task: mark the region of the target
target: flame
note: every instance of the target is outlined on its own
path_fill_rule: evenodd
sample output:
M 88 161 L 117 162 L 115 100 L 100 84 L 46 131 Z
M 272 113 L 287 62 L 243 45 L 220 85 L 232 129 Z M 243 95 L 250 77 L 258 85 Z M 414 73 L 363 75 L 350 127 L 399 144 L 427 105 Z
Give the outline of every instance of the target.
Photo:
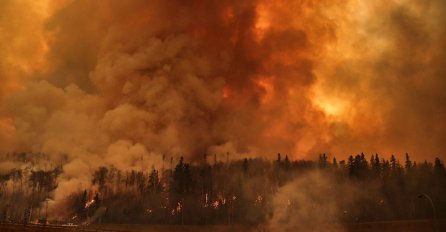
M 292 203 L 290 199 L 287 199 L 286 202 L 286 204 L 285 204 L 287 208 L 291 207 L 292 205 Z
M 218 209 L 220 205 L 220 202 L 217 200 L 213 202 L 212 205 L 214 209 Z
M 258 194 L 255 200 L 254 205 L 261 205 L 262 204 L 264 199 L 263 200 L 263 196 L 259 194 L 259 196 Z
M 95 203 L 95 200 L 94 199 L 90 201 L 85 204 L 85 208 L 89 208 L 91 205 Z
M 182 206 L 181 202 L 179 202 L 177 203 L 176 212 L 179 213 L 182 211 Z

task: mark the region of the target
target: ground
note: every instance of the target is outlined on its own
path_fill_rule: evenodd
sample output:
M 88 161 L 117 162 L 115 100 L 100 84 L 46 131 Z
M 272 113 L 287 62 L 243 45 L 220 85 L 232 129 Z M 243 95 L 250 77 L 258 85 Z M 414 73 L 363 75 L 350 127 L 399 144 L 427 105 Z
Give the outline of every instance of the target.
M 25 226 L 17 224 L 0 224 L 0 232 L 49 232 L 69 232 L 73 231 L 88 232 L 115 232 L 119 231 L 138 232 L 169 232 L 173 231 L 184 232 L 271 232 L 306 231 L 317 232 L 321 231 L 340 232 L 412 232 L 426 232 L 433 231 L 435 232 L 446 231 L 446 220 L 437 220 L 437 230 L 434 230 L 434 225 L 432 220 L 414 220 L 412 221 L 400 221 L 384 222 L 364 223 L 350 224 L 342 226 L 338 225 L 322 226 L 318 229 L 275 228 L 271 228 L 259 226 L 241 226 L 237 225 L 229 226 L 224 225 L 208 226 L 199 226 L 187 225 L 183 226 L 149 225 L 116 225 L 112 224 L 96 225 L 85 227 L 66 227 L 49 225 L 45 226 L 29 225 Z

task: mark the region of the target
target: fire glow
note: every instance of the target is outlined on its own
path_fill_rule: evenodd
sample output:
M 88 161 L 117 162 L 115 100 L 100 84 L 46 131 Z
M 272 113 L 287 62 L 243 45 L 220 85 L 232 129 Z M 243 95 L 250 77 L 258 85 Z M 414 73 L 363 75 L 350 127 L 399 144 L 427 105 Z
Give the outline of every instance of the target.
M 445 50 L 444 3 L 437 1 L 430 3 L 415 0 L 371 1 L 348 0 L 294 1 L 253 0 L 193 1 L 189 4 L 157 0 L 141 1 L 39 1 L 7 1 L 1 8 L 0 65 L 0 154 L 27 152 L 47 154 L 49 160 L 61 165 L 60 184 L 54 192 L 55 202 L 60 202 L 80 186 L 84 187 L 92 185 L 86 175 L 101 166 L 113 166 L 123 170 L 139 170 L 150 165 L 160 170 L 170 165 L 161 157 L 169 154 L 171 170 L 180 155 L 193 162 L 198 162 L 203 154 L 214 154 L 235 160 L 251 157 L 261 157 L 271 161 L 279 151 L 294 159 L 312 159 L 321 152 L 335 154 L 340 158 L 363 151 L 383 154 L 412 154 L 415 160 L 431 160 L 436 156 L 444 157 L 446 153 L 445 67 L 446 55 Z M 221 198 L 207 196 L 198 203 L 208 208 L 224 208 L 236 200 L 227 195 Z M 169 205 L 162 203 L 168 214 L 178 214 L 185 205 Z

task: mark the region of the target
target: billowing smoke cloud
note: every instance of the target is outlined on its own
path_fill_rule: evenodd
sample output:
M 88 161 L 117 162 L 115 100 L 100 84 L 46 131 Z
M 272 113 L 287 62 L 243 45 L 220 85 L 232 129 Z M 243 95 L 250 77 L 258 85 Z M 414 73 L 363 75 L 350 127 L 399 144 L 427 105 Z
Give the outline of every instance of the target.
M 330 171 L 322 170 L 311 170 L 298 176 L 291 181 L 280 187 L 273 197 L 271 205 L 272 209 L 272 216 L 266 224 L 270 231 L 326 231 L 341 232 L 350 230 L 346 222 L 353 220 L 360 221 L 361 213 L 364 209 L 358 207 L 358 202 L 369 202 L 368 206 L 382 211 L 385 207 L 383 194 L 379 191 L 379 182 L 372 181 L 365 183 L 361 183 L 353 179 L 343 179 L 342 174 L 338 175 Z
M 306 31 L 309 25 L 303 25 L 292 17 L 296 10 L 315 24 L 329 22 L 327 17 L 315 11 L 310 4 L 297 2 L 292 13 L 285 4 L 273 6 L 256 1 L 243 3 L 233 2 L 197 2 L 190 4 L 138 1 L 124 4 L 112 1 L 97 3 L 70 0 L 44 22 L 44 28 L 51 37 L 46 58 L 48 70 L 36 72 L 34 79 L 25 83 L 6 97 L 2 112 L 14 128 L 15 146 L 24 150 L 39 151 L 55 154 L 65 153 L 76 158 L 92 154 L 104 156 L 111 145 L 125 141 L 143 146 L 146 151 L 192 157 L 221 146 L 233 146 L 235 152 L 262 151 L 264 155 L 275 152 L 280 148 L 290 152 L 305 151 L 312 145 L 300 144 L 300 137 L 309 137 L 314 146 L 318 136 L 309 134 L 312 128 L 318 128 L 323 115 L 313 109 L 308 93 L 316 78 L 312 72 L 314 60 L 325 41 L 331 39 L 332 29 L 322 27 L 315 31 Z M 94 12 L 95 16 L 88 18 L 80 15 Z M 279 16 L 287 16 L 290 20 L 283 21 Z M 313 14 L 321 16 L 317 20 Z M 310 119 L 314 122 L 314 126 L 309 123 Z
M 0 152 L 23 151 L 46 152 L 55 162 L 64 164 L 65 190 L 89 183 L 88 174 L 99 165 L 112 165 L 129 168 L 160 164 L 162 155 L 175 156 L 183 155 L 192 161 L 206 152 L 241 154 L 267 157 L 281 151 L 295 158 L 309 157 L 320 152 L 330 152 L 342 157 L 350 153 L 365 152 L 395 153 L 410 152 L 417 159 L 432 158 L 435 154 L 444 157 L 446 133 L 444 102 L 446 94 L 443 90 L 446 58 L 444 20 L 445 4 L 441 1 L 398 0 L 369 2 L 350 0 L 328 1 L 237 1 L 233 0 L 217 1 L 100 1 L 71 0 L 53 2 L 7 1 L 0 6 L 0 49 L 2 55 L 0 65 Z
M 367 3 L 351 1 L 347 19 L 339 23 L 337 33 L 338 41 L 328 49 L 332 52 L 318 68 L 321 77 L 316 88 L 319 93 L 320 101 L 328 110 L 334 119 L 330 129 L 332 136 L 330 147 L 339 153 L 361 150 L 368 152 L 380 152 L 385 154 L 409 152 L 418 159 L 433 159 L 434 156 L 445 157 L 445 147 L 443 142 L 446 137 L 444 118 L 445 114 L 444 105 L 446 95 L 442 87 L 446 84 L 443 77 L 445 73 L 445 30 L 443 26 L 445 19 L 444 15 L 446 4 L 442 1 L 421 1 L 404 0 L 400 1 L 382 1 Z
M 0 51 L 1 55 L 0 64 L 0 105 L 5 95 L 6 95 L 12 90 L 20 86 L 22 82 L 32 76 L 34 71 L 44 69 L 45 64 L 44 55 L 47 49 L 46 39 L 46 33 L 43 26 L 44 21 L 48 16 L 44 1 L 37 3 L 33 1 L 4 1 L 0 7 Z M 11 135 L 14 131 L 14 122 L 12 118 L 6 117 L 3 112 L 0 116 L 0 142 L 1 146 L 0 151 L 4 151 L 10 149 L 14 149 L 9 144 L 11 140 Z
M 335 178 L 325 173 L 316 171 L 313 171 L 296 179 L 280 188 L 277 194 L 275 194 L 273 201 L 273 216 L 267 224 L 271 231 L 345 231 L 339 222 L 342 221 L 344 212 L 343 207 L 354 202 L 353 197 L 360 192 L 351 185 L 346 184 L 342 186 L 344 193 L 338 191 Z
M 0 26 L 1 30 L 0 39 L 0 51 L 2 55 L 0 62 L 0 76 L 1 80 L 0 91 L 0 97 L 2 97 L 12 89 L 20 84 L 20 80 L 29 77 L 35 69 L 40 69 L 44 62 L 43 56 L 47 48 L 45 39 L 46 33 L 43 28 L 43 23 L 47 16 L 44 2 L 38 3 L 31 1 L 5 1 L 0 8 Z

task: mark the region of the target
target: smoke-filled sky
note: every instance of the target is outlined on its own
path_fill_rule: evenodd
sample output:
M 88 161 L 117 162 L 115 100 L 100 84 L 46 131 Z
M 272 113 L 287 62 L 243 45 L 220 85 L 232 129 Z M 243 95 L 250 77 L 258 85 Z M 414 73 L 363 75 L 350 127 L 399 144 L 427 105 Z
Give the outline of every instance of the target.
M 190 160 L 201 158 L 203 153 L 230 154 L 234 157 L 257 156 L 275 158 L 277 152 L 287 153 L 293 158 L 313 158 L 322 151 L 341 158 L 361 152 L 400 156 L 407 152 L 416 160 L 446 158 L 446 2 L 442 0 L 297 0 L 289 1 L 245 0 L 199 0 L 187 1 L 171 0 L 106 0 L 102 1 L 74 0 L 55 1 L 3 0 L 0 5 L 0 154 L 15 151 L 46 152 L 56 161 L 68 156 L 68 162 L 64 168 L 67 175 L 101 164 L 129 167 L 135 166 L 142 158 L 152 163 L 161 155 L 183 155 Z

